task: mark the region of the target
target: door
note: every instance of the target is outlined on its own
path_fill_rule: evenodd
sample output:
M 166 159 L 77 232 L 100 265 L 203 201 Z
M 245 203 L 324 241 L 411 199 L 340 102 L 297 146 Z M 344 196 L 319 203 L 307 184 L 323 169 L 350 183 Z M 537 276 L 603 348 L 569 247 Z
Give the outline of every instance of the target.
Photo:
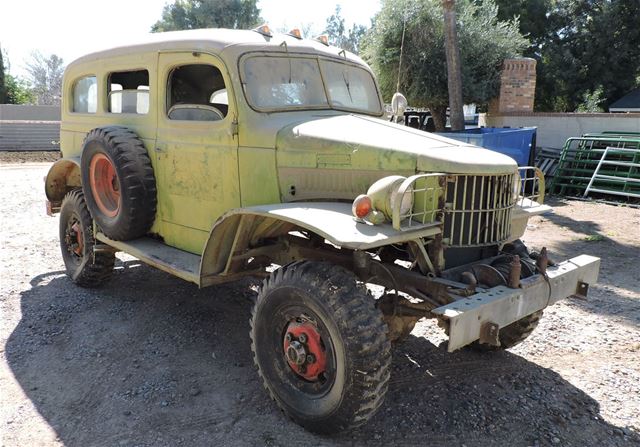
M 240 205 L 237 150 L 238 140 L 235 130 L 236 111 L 231 92 L 227 93 L 227 88 L 230 84 L 226 70 L 220 60 L 214 56 L 195 52 L 160 53 L 158 64 L 158 83 L 161 94 L 159 100 L 156 152 L 159 217 L 163 221 L 159 231 L 167 244 L 200 255 L 214 221 L 225 212 Z

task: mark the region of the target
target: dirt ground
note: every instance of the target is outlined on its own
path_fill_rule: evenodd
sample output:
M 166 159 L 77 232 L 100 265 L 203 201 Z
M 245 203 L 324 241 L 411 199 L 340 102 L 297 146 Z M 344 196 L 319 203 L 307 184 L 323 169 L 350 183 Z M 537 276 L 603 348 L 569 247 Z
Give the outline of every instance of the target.
M 443 335 L 431 321 L 419 323 L 409 340 L 395 348 L 391 386 L 382 409 L 369 424 L 353 432 L 329 437 L 313 436 L 288 420 L 266 396 L 253 367 L 248 337 L 250 308 L 259 283 L 251 280 L 202 290 L 122 255 L 113 279 L 105 288 L 89 290 L 76 287 L 65 277 L 57 239 L 58 218 L 45 216 L 43 181 L 49 163 L 9 163 L 3 159 L 0 168 L 0 446 L 66 446 L 284 446 L 439 445 L 470 446 L 623 446 L 640 445 L 640 211 L 636 209 L 575 201 L 555 201 L 555 214 L 532 219 L 524 239 L 531 248 L 548 247 L 556 260 L 584 253 L 602 257 L 601 280 L 591 287 L 589 301 L 568 299 L 548 309 L 535 333 L 521 345 L 503 353 L 481 354 L 464 350 L 448 355 Z

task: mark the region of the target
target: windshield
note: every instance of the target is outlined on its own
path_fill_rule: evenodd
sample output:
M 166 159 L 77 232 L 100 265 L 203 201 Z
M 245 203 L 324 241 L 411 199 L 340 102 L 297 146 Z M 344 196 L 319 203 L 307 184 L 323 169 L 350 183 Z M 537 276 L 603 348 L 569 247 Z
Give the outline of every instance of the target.
M 356 111 L 371 114 L 380 114 L 381 106 L 373 77 L 367 70 L 350 64 L 335 61 L 313 58 L 277 56 L 253 56 L 245 60 L 243 78 L 247 100 L 255 109 L 273 111 L 303 109 L 325 109 L 329 108 Z

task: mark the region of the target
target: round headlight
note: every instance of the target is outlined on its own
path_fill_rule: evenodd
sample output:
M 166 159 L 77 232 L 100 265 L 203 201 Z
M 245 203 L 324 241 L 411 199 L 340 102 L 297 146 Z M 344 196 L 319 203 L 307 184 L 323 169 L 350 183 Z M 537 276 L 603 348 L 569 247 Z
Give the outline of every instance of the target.
M 517 201 L 520 194 L 522 190 L 522 180 L 520 175 L 517 171 L 514 175 L 512 190 L 512 200 L 513 202 Z
M 400 210 L 400 216 L 404 216 L 411 212 L 413 205 L 413 201 L 414 199 L 412 190 L 408 189 L 401 197 Z M 392 211 L 396 205 L 396 201 L 399 196 L 398 191 L 403 181 L 399 181 L 394 187 L 390 196 L 390 207 Z

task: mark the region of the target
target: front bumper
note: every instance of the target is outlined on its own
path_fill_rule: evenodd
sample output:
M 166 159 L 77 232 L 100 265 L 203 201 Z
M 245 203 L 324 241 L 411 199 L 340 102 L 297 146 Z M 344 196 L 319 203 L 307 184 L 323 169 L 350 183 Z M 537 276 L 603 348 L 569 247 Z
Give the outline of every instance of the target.
M 597 281 L 600 263 L 600 258 L 587 255 L 582 255 L 547 268 L 547 278 L 539 274 L 522 280 L 520 288 L 514 289 L 504 286 L 499 286 L 484 290 L 469 297 L 432 310 L 431 312 L 449 322 L 449 334 L 448 351 L 452 352 L 481 338 L 489 331 L 497 338 L 497 331 L 522 318 L 572 295 L 586 296 L 589 285 Z

